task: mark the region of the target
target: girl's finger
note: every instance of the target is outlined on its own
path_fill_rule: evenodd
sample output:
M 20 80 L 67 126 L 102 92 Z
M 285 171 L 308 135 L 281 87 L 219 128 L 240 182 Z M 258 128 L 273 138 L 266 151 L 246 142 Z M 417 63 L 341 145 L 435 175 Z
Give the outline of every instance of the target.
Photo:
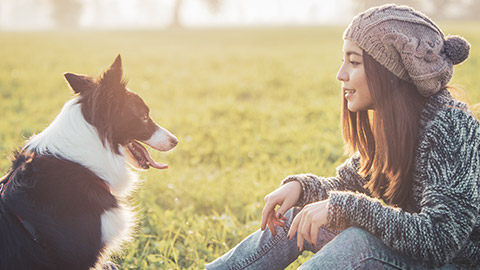
M 301 210 L 300 213 L 297 214 L 293 220 L 287 236 L 289 240 L 290 239 L 291 239 L 296 232 L 297 232 L 298 224 L 301 218 L 302 212 Z
M 265 230 L 269 217 L 269 216 L 273 211 L 274 213 L 274 208 L 276 204 L 269 202 L 267 202 L 264 207 L 263 211 L 262 212 L 262 216 L 261 229 L 264 230 Z
M 286 198 L 285 200 L 280 206 L 277 210 L 277 216 L 278 218 L 282 218 L 285 213 L 292 207 L 293 203 L 290 203 L 290 202 L 289 198 Z
M 297 247 L 299 252 L 301 252 L 303 250 L 303 246 L 304 240 L 303 234 L 302 234 L 298 232 L 297 233 Z
M 284 219 L 285 220 L 287 219 L 283 217 L 280 219 L 279 220 L 276 214 L 274 214 L 273 217 L 273 221 L 274 225 L 280 226 L 282 227 L 286 226 L 285 225 Z
M 316 225 L 318 224 L 312 223 L 311 226 L 310 234 L 311 236 L 311 241 L 313 242 L 311 242 L 313 246 L 316 246 L 317 242 L 319 228 L 320 227 Z
M 310 235 L 309 237 L 310 229 L 310 222 L 306 219 L 308 219 L 308 217 L 305 212 L 302 216 L 302 219 L 299 224 L 297 232 L 297 246 L 299 247 L 299 251 L 303 250 L 304 239 L 310 242 Z M 298 237 L 300 234 L 301 236 L 302 237 Z
M 271 212 L 268 217 L 267 220 L 268 227 L 271 232 L 273 236 L 276 236 L 276 229 L 274 225 L 273 218 L 272 216 L 276 213 L 272 212 Z

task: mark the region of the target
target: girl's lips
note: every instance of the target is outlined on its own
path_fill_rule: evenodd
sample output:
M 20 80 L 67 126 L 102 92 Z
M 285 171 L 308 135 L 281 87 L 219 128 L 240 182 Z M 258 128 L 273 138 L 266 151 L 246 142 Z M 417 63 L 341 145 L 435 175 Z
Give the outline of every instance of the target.
M 347 99 L 351 98 L 355 93 L 356 91 L 352 89 L 343 88 L 345 97 Z

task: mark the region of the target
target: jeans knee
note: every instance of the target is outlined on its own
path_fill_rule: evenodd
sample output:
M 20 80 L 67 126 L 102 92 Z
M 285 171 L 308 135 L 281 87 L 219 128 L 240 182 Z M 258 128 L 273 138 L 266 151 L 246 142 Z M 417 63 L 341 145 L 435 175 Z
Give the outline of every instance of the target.
M 363 229 L 356 227 L 349 227 L 338 235 L 341 238 L 343 238 L 348 241 L 357 242 L 368 242 L 369 239 L 376 237 L 369 232 Z
M 336 244 L 344 248 L 344 251 L 353 254 L 351 255 L 357 254 L 364 253 L 362 254 L 368 253 L 373 249 L 377 248 L 380 241 L 379 239 L 369 232 L 360 228 L 354 227 L 350 227 L 339 234 L 334 240 Z

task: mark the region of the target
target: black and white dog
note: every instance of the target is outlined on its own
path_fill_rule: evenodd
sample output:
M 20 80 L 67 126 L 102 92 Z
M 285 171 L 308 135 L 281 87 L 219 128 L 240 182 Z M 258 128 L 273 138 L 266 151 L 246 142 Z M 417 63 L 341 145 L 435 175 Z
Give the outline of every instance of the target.
M 155 162 L 140 142 L 144 143 L 159 151 L 168 151 L 177 145 L 176 137 L 155 123 L 149 116 L 149 109 L 140 97 L 126 88 L 126 83 L 123 79 L 120 54 L 111 66 L 97 78 L 67 73 L 65 77 L 76 96 L 65 104 L 59 115 L 45 130 L 31 138 L 13 160 L 12 169 L 1 179 L 0 202 L 0 269 L 88 269 L 98 267 L 105 258 L 129 237 L 129 229 L 133 222 L 133 215 L 124 203 L 125 199 L 137 177 L 127 166 L 127 162 L 140 169 L 156 168 L 163 169 L 168 165 Z

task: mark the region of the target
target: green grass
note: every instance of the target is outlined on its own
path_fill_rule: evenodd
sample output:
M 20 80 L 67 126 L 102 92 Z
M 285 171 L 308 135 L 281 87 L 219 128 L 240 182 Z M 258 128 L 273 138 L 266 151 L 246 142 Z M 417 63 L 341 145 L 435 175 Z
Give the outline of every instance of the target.
M 233 29 L 135 32 L 22 33 L 0 33 L 0 70 L 0 170 L 5 173 L 10 165 L 8 157 L 13 150 L 21 147 L 25 139 L 45 128 L 71 96 L 61 73 L 68 72 L 96 75 L 109 65 L 118 53 L 122 54 L 125 72 L 129 80 L 128 87 L 142 96 L 151 109 L 151 115 L 160 124 L 175 134 L 180 141 L 176 149 L 168 153 L 153 153 L 155 159 L 169 164 L 169 170 L 140 172 L 143 181 L 130 200 L 138 213 L 139 220 L 134 239 L 115 258 L 121 269 L 199 269 L 206 263 L 221 255 L 259 227 L 264 196 L 277 187 L 282 179 L 290 174 L 310 172 L 320 175 L 332 175 L 336 166 L 345 158 L 339 125 L 340 84 L 335 78 L 342 56 L 342 28 Z M 467 90 L 471 103 L 480 102 L 480 85 L 477 81 L 480 62 L 478 24 L 442 26 L 446 32 L 465 36 L 472 43 L 471 58 L 456 69 L 453 83 Z M 299 261 L 291 265 L 292 270 L 311 255 L 306 253 Z

